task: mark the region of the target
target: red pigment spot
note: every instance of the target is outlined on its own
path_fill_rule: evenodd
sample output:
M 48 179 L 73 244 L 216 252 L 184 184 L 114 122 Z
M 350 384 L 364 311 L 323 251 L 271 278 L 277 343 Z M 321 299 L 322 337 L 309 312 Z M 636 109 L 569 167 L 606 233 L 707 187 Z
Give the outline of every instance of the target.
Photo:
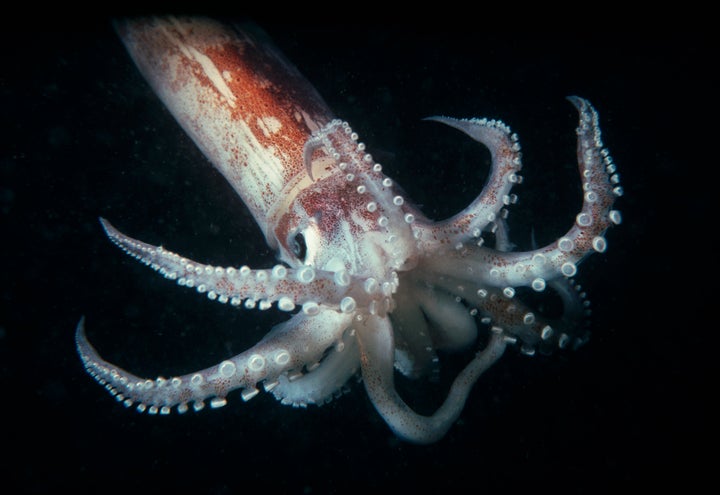
M 351 213 L 356 214 L 371 222 L 377 218 L 378 212 L 368 212 L 366 206 L 369 199 L 358 195 L 355 189 L 357 185 L 336 176 L 319 181 L 312 189 L 305 190 L 298 196 L 298 200 L 307 213 L 316 215 L 320 229 L 324 232 L 335 232 L 340 221 L 347 221 L 354 232 L 359 232 L 362 227 L 352 222 Z
M 219 290 L 226 293 L 235 293 L 235 289 L 236 289 L 235 285 L 227 279 L 223 278 L 218 281 L 217 285 Z
M 370 197 L 358 195 L 356 191 L 357 184 L 346 181 L 344 177 L 332 176 L 314 183 L 311 187 L 300 192 L 295 201 L 308 215 L 314 217 L 318 224 L 318 228 L 325 233 L 332 233 L 338 231 L 338 224 L 342 221 L 346 221 L 354 233 L 360 233 L 365 227 L 352 221 L 353 214 L 360 217 L 373 224 L 381 213 L 377 211 L 369 212 L 366 207 Z M 279 219 L 274 231 L 276 236 L 285 248 L 290 249 L 286 244 L 289 232 L 296 228 L 301 219 L 291 210 Z

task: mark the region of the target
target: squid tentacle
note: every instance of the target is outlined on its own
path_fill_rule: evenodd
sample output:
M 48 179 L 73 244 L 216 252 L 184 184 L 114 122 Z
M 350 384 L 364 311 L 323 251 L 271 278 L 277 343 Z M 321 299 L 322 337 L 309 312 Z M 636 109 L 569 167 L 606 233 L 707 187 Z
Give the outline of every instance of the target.
M 517 135 L 512 132 L 509 127 L 499 120 L 477 119 L 458 119 L 436 116 L 425 119 L 445 124 L 463 132 L 476 141 L 485 145 L 491 152 L 491 172 L 483 191 L 470 205 L 449 219 L 437 222 L 422 220 L 415 223 L 415 234 L 421 244 L 427 249 L 439 242 L 463 242 L 479 238 L 483 230 L 495 221 L 503 208 L 517 201 L 517 196 L 509 194 L 512 186 L 521 182 L 522 178 L 518 173 L 522 167 L 520 148 Z
M 249 309 L 257 307 L 262 310 L 269 309 L 275 301 L 281 311 L 294 311 L 297 305 L 302 305 L 302 312 L 309 316 L 314 316 L 323 308 L 335 309 L 351 314 L 360 304 L 367 305 L 382 298 L 382 292 L 371 290 L 377 284 L 365 283 L 365 279 L 349 275 L 345 270 L 335 272 L 316 270 L 309 265 L 295 269 L 277 265 L 269 270 L 253 270 L 246 266 L 225 268 L 195 262 L 158 246 L 151 245 L 122 234 L 106 220 L 101 218 L 101 222 L 110 240 L 132 257 L 136 258 L 171 280 L 175 280 L 179 285 L 195 289 L 200 293 L 205 293 L 209 299 L 237 306 L 242 304 Z M 376 301 L 375 307 L 381 307 Z
M 587 330 L 580 324 L 588 312 L 589 303 L 580 287 L 565 279 L 552 280 L 547 284 L 557 293 L 562 303 L 562 314 L 556 318 L 549 317 L 533 309 L 515 296 L 514 289 L 501 289 L 479 285 L 471 278 L 460 276 L 448 275 L 449 270 L 443 273 L 433 273 L 427 270 L 424 275 L 425 284 L 434 288 L 437 293 L 448 293 L 464 301 L 470 307 L 466 309 L 470 315 L 480 315 L 480 322 L 489 325 L 495 331 L 503 331 L 511 341 L 518 338 L 522 344 L 520 350 L 525 354 L 532 355 L 537 350 L 548 353 L 557 348 L 578 347 L 587 341 Z
M 427 257 L 427 266 L 439 272 L 446 272 L 448 268 L 447 258 L 454 258 L 461 262 L 449 264 L 450 269 L 456 268 L 476 273 L 477 281 L 492 287 L 505 288 L 521 286 L 529 286 L 540 292 L 546 287 L 547 281 L 561 276 L 572 277 L 577 273 L 577 264 L 592 252 L 605 252 L 607 245 L 604 234 L 608 228 L 621 222 L 620 212 L 611 209 L 615 199 L 623 193 L 614 163 L 602 143 L 597 113 L 588 101 L 577 97 L 568 97 L 579 112 L 580 122 L 577 129 L 578 139 L 577 151 L 580 174 L 583 180 L 583 206 L 574 224 L 566 234 L 547 246 L 525 252 L 506 252 L 485 247 L 459 245 L 454 252 L 448 250 L 447 257 Z M 482 269 L 489 266 L 493 267 L 489 270 Z
M 400 285 L 406 289 L 397 292 L 395 296 L 396 308 L 390 315 L 395 335 L 395 367 L 406 376 L 416 378 L 425 374 L 438 364 L 438 357 L 433 345 L 427 321 L 416 300 L 415 292 L 428 289 L 424 287 L 412 287 L 401 277 Z
M 310 404 L 322 405 L 342 393 L 346 388 L 345 384 L 359 370 L 359 353 L 354 329 L 349 328 L 345 331 L 342 337 L 321 361 L 305 365 L 309 372 L 299 376 L 280 375 L 276 386 L 272 387 L 271 392 L 282 404 L 297 407 L 305 407 Z
M 455 295 L 426 288 L 425 290 L 416 290 L 415 295 L 422 310 L 431 324 L 430 333 L 434 347 L 439 350 L 459 350 L 469 347 L 477 338 L 477 327 L 474 316 L 457 300 Z
M 387 319 L 372 317 L 365 321 L 365 326 L 357 332 L 360 349 L 362 373 L 365 387 L 376 409 L 396 435 L 408 441 L 420 444 L 431 443 L 441 439 L 461 413 L 470 390 L 479 377 L 501 357 L 506 347 L 506 338 L 500 333 L 493 333 L 488 343 L 458 375 L 454 381 L 444 402 L 431 416 L 423 416 L 413 411 L 398 394 L 394 386 L 393 361 L 394 344 L 392 327 Z
M 209 368 L 181 376 L 169 378 L 159 377 L 153 380 L 139 377 L 103 359 L 85 337 L 84 318 L 78 323 L 76 331 L 76 344 L 78 352 L 88 372 L 112 394 L 128 408 L 136 402 L 138 412 L 169 414 L 175 405 L 179 413 L 185 413 L 189 408 L 188 402 L 193 402 L 193 409 L 197 411 L 205 407 L 205 400 L 210 399 L 210 407 L 215 408 L 225 406 L 227 394 L 235 389 L 242 389 L 242 397 L 246 402 L 260 392 L 256 387 L 259 382 L 264 382 L 266 390 L 273 390 L 281 376 L 290 374 L 289 379 L 301 377 L 304 368 L 319 363 L 328 348 L 330 352 L 343 353 L 343 346 L 335 345 L 342 340 L 342 333 L 351 320 L 351 316 L 325 310 L 320 318 L 311 318 L 299 313 L 289 320 L 276 326 L 264 339 L 248 350 Z M 301 345 L 312 334 L 314 344 L 311 348 Z M 331 395 L 334 391 L 326 388 L 323 393 Z M 322 402 L 324 397 L 317 396 L 317 401 Z

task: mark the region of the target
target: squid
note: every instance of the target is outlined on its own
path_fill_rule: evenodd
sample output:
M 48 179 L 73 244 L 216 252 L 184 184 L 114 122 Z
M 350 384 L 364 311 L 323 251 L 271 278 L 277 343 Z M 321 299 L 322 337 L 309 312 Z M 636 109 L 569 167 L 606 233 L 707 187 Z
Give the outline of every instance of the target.
M 616 168 L 602 141 L 598 114 L 588 100 L 574 96 L 567 98 L 578 112 L 577 159 L 583 194 L 582 207 L 565 233 L 549 244 L 526 251 L 514 250 L 505 218 L 518 197 L 510 191 L 521 182 L 521 151 L 517 135 L 499 119 L 432 117 L 427 120 L 455 129 L 489 149 L 492 169 L 476 200 L 447 220 L 431 220 L 402 192 L 347 122 L 335 116 L 319 94 L 265 36 L 249 29 L 206 18 L 156 17 L 117 21 L 116 29 L 134 63 L 179 124 L 240 197 L 278 257 L 272 267 L 224 266 L 189 259 L 160 246 L 148 244 L 122 233 L 105 218 L 99 219 L 106 235 L 118 247 L 169 280 L 221 304 L 289 313 L 287 320 L 273 327 L 256 345 L 211 367 L 180 376 L 149 378 L 137 376 L 103 359 L 86 337 L 84 316 L 76 328 L 76 348 L 87 371 L 126 407 L 159 415 L 222 407 L 235 389 L 245 402 L 265 390 L 284 404 L 299 407 L 323 404 L 338 396 L 352 376 L 360 376 L 372 404 L 393 432 L 407 442 L 426 444 L 441 440 L 459 417 L 474 383 L 511 347 L 527 355 L 580 346 L 588 339 L 584 319 L 589 303 L 574 281 L 580 262 L 591 254 L 607 251 L 606 230 L 622 221 L 613 203 L 622 193 Z M 442 404 L 430 416 L 416 412 L 400 395 L 395 386 L 396 373 L 415 379 L 431 374 L 448 356 L 470 349 L 473 355 L 453 381 Z M 523 301 L 518 289 L 526 287 L 535 292 L 557 294 L 563 305 L 561 315 L 549 317 Z

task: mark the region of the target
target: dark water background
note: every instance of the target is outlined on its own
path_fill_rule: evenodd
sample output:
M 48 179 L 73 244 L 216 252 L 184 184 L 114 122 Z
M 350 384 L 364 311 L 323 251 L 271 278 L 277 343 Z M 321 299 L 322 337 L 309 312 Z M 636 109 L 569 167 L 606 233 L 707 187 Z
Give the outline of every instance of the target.
M 573 221 L 581 201 L 575 165 L 575 110 L 563 98 L 573 93 L 591 100 L 600 113 L 604 139 L 617 164 L 626 195 L 617 202 L 625 223 L 608 233 L 609 249 L 581 265 L 579 281 L 587 288 L 594 310 L 591 342 L 577 351 L 530 359 L 512 350 L 476 384 L 458 424 L 437 444 L 417 447 L 398 441 L 375 412 L 360 383 L 350 383 L 350 393 L 324 407 L 292 410 L 264 393 L 247 403 L 232 395 L 226 408 L 181 416 L 151 417 L 121 407 L 85 373 L 74 349 L 73 332 L 80 315 L 87 315 L 88 335 L 104 357 L 142 376 L 173 375 L 212 365 L 254 344 L 281 315 L 230 309 L 171 284 L 121 253 L 104 237 L 96 217 L 105 216 L 127 234 L 211 264 L 268 267 L 275 261 L 239 199 L 202 157 L 143 82 L 106 20 L 92 28 L 5 32 L 7 50 L 0 74 L 2 129 L 0 153 L 0 378 L 3 392 L 1 477 L 5 493 L 50 493 L 65 487 L 76 493 L 241 493 L 263 485 L 269 493 L 346 493 L 350 490 L 458 492 L 469 482 L 473 493 L 503 493 L 546 488 L 555 493 L 591 493 L 679 484 L 688 490 L 707 471 L 699 452 L 713 441 L 708 405 L 718 386 L 709 384 L 714 363 L 704 355 L 711 348 L 710 295 L 694 279 L 713 280 L 709 234 L 718 224 L 705 202 L 712 198 L 716 125 L 705 127 L 712 96 L 704 35 L 683 33 L 505 33 L 386 25 L 320 26 L 262 25 L 276 43 L 318 89 L 338 116 L 348 120 L 386 170 L 431 217 L 442 218 L 467 205 L 481 191 L 483 151 L 454 131 L 420 120 L 429 115 L 500 118 L 519 134 L 524 153 L 524 184 L 513 191 L 521 197 L 510 216 L 513 241 L 528 248 L 532 226 L 539 243 L 561 235 Z M 438 404 L 444 390 L 423 381 L 407 389 L 408 398 L 429 409 Z

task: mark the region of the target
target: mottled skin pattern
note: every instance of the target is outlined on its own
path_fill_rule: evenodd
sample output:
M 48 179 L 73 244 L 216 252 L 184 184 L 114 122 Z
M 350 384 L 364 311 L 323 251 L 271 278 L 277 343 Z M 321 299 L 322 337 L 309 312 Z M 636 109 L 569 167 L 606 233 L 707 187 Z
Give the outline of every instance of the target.
M 290 312 L 290 319 L 274 327 L 257 345 L 210 368 L 171 378 L 142 379 L 102 359 L 86 338 L 83 318 L 77 326 L 77 348 L 88 372 L 124 404 L 156 415 L 222 405 L 230 392 L 237 389 L 246 401 L 263 389 L 272 392 L 282 403 L 297 406 L 322 404 L 336 396 L 348 379 L 359 372 L 374 406 L 397 436 L 415 443 L 429 443 L 441 439 L 460 414 L 473 384 L 511 345 L 528 354 L 583 344 L 587 337 L 582 322 L 588 303 L 571 283 L 579 262 L 591 253 L 606 251 L 605 230 L 620 222 L 620 214 L 611 207 L 622 191 L 611 159 L 602 145 L 597 113 L 586 99 L 569 97 L 579 114 L 577 155 L 584 196 L 582 209 L 564 236 L 532 251 L 512 252 L 505 220 L 508 206 L 517 201 L 510 189 L 522 180 L 518 139 L 502 121 L 437 117 L 429 119 L 455 128 L 489 148 L 493 165 L 485 187 L 467 208 L 445 221 L 431 221 L 397 190 L 346 122 L 335 119 L 319 95 L 267 41 L 209 19 L 158 18 L 119 22 L 118 31 L 134 61 L 173 115 L 242 198 L 263 231 L 270 246 L 277 249 L 279 264 L 271 268 L 220 267 L 193 261 L 164 249 L 130 238 L 101 218 L 106 234 L 119 247 L 168 278 L 224 304 Z M 415 379 L 438 368 L 438 350 L 453 351 L 478 348 L 476 354 L 455 379 L 443 404 L 430 417 L 416 413 L 395 391 L 394 376 L 397 371 Z M 562 315 L 552 319 L 536 313 L 515 295 L 521 285 L 539 292 L 552 288 L 564 304 Z

